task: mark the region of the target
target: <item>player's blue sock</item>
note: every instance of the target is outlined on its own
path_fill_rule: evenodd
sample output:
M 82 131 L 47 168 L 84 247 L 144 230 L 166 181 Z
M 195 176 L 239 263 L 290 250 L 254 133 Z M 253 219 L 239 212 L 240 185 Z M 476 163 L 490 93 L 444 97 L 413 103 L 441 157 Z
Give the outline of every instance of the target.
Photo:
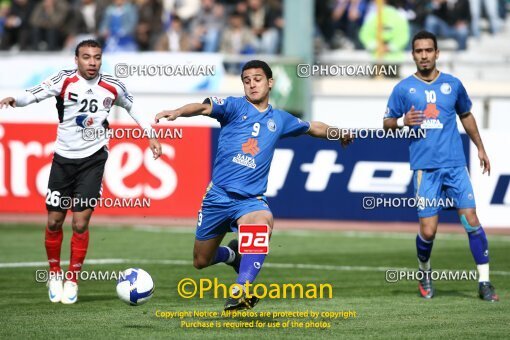
M 489 262 L 488 243 L 486 235 L 483 228 L 480 225 L 479 227 L 472 228 L 477 229 L 468 233 L 469 241 L 471 252 L 475 261 L 477 265 L 485 264 Z
M 211 265 L 213 265 L 222 262 L 228 263 L 232 262 L 235 258 L 235 254 L 233 250 L 232 251 L 229 247 L 221 246 L 217 249 L 215 257 L 211 263 Z
M 241 260 L 239 274 L 236 283 L 243 285 L 248 281 L 251 283 L 253 282 L 261 269 L 267 254 L 244 254 Z
M 423 270 L 430 270 L 430 265 L 429 261 L 433 245 L 433 240 L 428 241 L 423 239 L 421 235 L 418 233 L 416 240 L 417 256 L 419 261 L 420 269 Z

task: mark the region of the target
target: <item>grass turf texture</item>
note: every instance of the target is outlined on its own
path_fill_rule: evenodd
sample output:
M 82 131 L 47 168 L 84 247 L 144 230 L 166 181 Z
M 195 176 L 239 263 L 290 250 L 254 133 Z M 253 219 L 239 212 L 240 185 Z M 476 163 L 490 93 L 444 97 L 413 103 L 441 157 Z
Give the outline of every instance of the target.
M 416 268 L 414 235 L 335 232 L 278 232 L 273 235 L 266 263 L 275 265 L 263 267 L 257 283 L 329 283 L 334 287 L 332 299 L 314 300 L 300 299 L 262 300 L 253 311 L 356 311 L 357 318 L 329 320 L 319 317 L 318 321 L 327 321 L 332 325 L 328 329 L 280 328 L 229 329 L 182 328 L 179 319 L 156 318 L 156 311 L 221 311 L 225 299 L 214 299 L 211 294 L 203 298 L 183 299 L 177 295 L 177 283 L 184 278 L 218 278 L 221 283 L 229 284 L 234 282 L 235 274 L 231 267 L 221 264 L 199 271 L 192 267 L 191 260 L 194 235 L 191 229 L 104 228 L 93 225 L 87 259 L 140 259 L 148 261 L 143 265 L 135 260 L 124 264 L 83 265 L 86 271 L 117 271 L 132 267 L 141 267 L 151 274 L 156 284 L 155 294 L 147 304 L 135 307 L 127 306 L 117 298 L 114 281 L 88 281 L 80 283 L 79 301 L 74 305 L 53 304 L 49 302 L 45 284 L 35 282 L 35 271 L 47 267 L 0 268 L 0 286 L 3 296 L 0 302 L 1 327 L 0 337 L 31 338 L 48 338 L 64 335 L 71 338 L 89 338 L 94 335 L 103 338 L 255 338 L 394 338 L 436 338 L 507 338 L 510 321 L 510 266 L 508 251 L 510 240 L 508 236 L 489 236 L 491 261 L 492 279 L 501 300 L 497 303 L 482 302 L 477 296 L 477 281 L 436 281 L 436 297 L 429 301 L 418 297 L 416 282 L 406 281 L 391 284 L 385 282 L 385 272 L 378 267 L 399 268 Z M 0 225 L 0 263 L 27 262 L 42 262 L 46 260 L 43 244 L 44 234 L 41 226 L 27 225 Z M 466 235 L 438 235 L 433 251 L 432 259 L 433 269 L 470 270 L 474 268 Z M 290 318 L 249 318 L 186 318 L 185 321 L 241 321 L 284 322 Z M 349 266 L 354 268 L 335 267 L 330 269 L 282 268 L 277 264 L 299 264 Z M 62 259 L 68 261 L 70 229 L 65 227 Z M 153 260 L 170 260 L 187 261 L 179 265 L 163 264 Z M 305 322 L 310 319 L 289 319 Z M 228 235 L 223 244 L 234 235 Z

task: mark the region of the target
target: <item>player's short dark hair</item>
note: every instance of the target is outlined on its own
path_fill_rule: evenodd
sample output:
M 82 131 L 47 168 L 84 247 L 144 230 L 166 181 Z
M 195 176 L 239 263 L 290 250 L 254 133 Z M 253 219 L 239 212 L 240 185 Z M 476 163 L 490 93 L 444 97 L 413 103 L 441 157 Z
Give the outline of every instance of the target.
M 415 34 L 412 40 L 412 49 L 414 52 L 414 44 L 416 40 L 426 39 L 430 39 L 433 40 L 434 45 L 434 49 L 436 50 L 438 49 L 437 44 L 437 40 L 436 36 L 433 33 L 423 30 Z
M 247 69 L 261 68 L 264 72 L 267 78 L 267 79 L 271 79 L 273 75 L 272 76 L 272 71 L 268 64 L 266 62 L 259 60 L 252 60 L 250 61 L 249 61 L 243 66 L 241 74 L 241 80 L 243 79 L 243 75 L 244 71 L 249 70 Z
M 101 44 L 97 41 L 93 39 L 88 39 L 80 42 L 76 47 L 75 52 L 75 56 L 78 57 L 79 55 L 79 49 L 82 47 L 94 47 L 102 49 L 102 48 Z

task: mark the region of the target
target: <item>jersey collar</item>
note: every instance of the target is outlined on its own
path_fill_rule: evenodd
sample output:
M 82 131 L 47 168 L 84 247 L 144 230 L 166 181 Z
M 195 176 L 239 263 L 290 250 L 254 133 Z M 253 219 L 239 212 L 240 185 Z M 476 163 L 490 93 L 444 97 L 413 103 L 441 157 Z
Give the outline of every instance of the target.
M 257 108 L 253 103 L 248 100 L 246 96 L 244 96 L 244 99 L 251 105 L 259 112 L 263 114 L 265 114 L 271 110 L 272 108 L 271 104 L 268 104 L 267 108 L 263 110 L 262 111 Z
M 432 81 L 428 82 L 424 80 L 417 76 L 413 72 L 413 76 L 418 80 L 428 85 L 432 85 L 436 80 L 438 80 L 442 73 L 441 74 L 441 70 L 440 72 L 439 70 L 437 75 Z

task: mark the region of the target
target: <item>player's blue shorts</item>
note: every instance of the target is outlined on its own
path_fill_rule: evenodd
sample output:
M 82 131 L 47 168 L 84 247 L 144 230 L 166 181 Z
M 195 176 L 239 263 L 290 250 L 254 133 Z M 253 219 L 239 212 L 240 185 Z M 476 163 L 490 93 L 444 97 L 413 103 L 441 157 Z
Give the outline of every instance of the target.
M 266 210 L 270 212 L 266 197 L 265 196 L 249 197 L 245 197 L 235 193 L 227 192 L 221 188 L 210 183 L 202 202 L 201 210 L 199 211 L 198 216 L 196 235 L 196 240 L 207 240 L 232 231 L 237 231 L 237 219 L 253 211 Z
M 418 208 L 418 216 L 422 218 L 434 216 L 438 214 L 441 209 L 453 207 L 458 209 L 471 208 L 476 208 L 473 190 L 467 168 L 463 166 L 461 167 L 453 167 L 433 169 L 415 170 L 413 177 L 416 199 L 422 202 L 417 204 Z

